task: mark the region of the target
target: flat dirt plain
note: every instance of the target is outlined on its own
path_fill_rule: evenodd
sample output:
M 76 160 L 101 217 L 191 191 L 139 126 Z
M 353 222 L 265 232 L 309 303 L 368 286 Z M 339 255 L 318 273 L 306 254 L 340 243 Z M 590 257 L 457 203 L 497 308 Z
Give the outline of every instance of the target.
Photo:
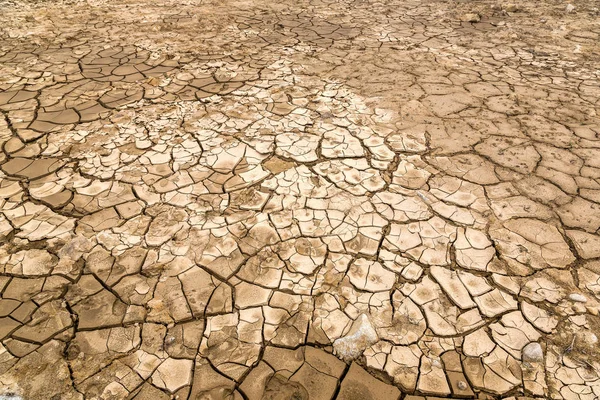
M 113 399 L 379 400 L 453 398 L 597 399 L 600 395 L 600 19 L 598 1 L 521 1 L 513 5 L 488 1 L 325 1 L 186 1 L 40 1 L 0 0 L 0 398 L 32 400 Z

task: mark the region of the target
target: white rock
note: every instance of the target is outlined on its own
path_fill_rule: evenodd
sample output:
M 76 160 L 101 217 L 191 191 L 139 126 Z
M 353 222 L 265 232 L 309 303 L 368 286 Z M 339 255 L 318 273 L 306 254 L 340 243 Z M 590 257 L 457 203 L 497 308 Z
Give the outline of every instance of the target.
M 365 314 L 361 314 L 353 323 L 349 332 L 346 336 L 335 340 L 333 344 L 336 355 L 341 358 L 348 361 L 358 358 L 363 353 L 365 349 L 378 341 L 378 336 L 374 328 L 369 319 Z
M 22 400 L 24 399 L 20 396 L 15 394 L 7 393 L 9 394 L 0 394 L 0 400 Z
M 584 296 L 578 293 L 573 293 L 569 295 L 569 298 L 571 301 L 584 303 L 587 302 L 587 298 Z
M 525 346 L 522 351 L 522 360 L 525 362 L 542 362 L 544 357 L 543 351 L 541 345 L 536 342 L 531 342 Z
M 565 9 L 566 13 L 570 13 L 574 11 L 576 8 L 575 6 L 569 3 L 569 5 L 568 3 Z

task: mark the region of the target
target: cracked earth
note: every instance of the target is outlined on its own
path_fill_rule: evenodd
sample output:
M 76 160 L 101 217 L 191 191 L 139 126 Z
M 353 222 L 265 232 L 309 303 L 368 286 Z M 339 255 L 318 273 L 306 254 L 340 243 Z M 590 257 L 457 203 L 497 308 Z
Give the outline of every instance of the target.
M 600 395 L 600 136 L 600 23 L 596 2 L 525 1 L 509 5 L 489 1 L 311 0 L 286 1 L 202 0 L 44 1 L 2 0 L 0 11 L 0 399 L 21 399 L 364 400 L 456 398 L 512 398 L 597 399 Z

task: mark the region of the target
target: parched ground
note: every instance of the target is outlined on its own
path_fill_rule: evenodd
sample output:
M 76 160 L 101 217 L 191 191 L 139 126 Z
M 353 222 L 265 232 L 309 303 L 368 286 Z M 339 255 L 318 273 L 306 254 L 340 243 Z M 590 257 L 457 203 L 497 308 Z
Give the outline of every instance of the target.
M 596 1 L 522 1 L 514 5 L 490 1 L 394 0 L 237 0 L 2 1 L 0 10 L 0 398 L 34 400 L 107 399 L 366 400 L 456 398 L 504 398 L 597 399 L 600 395 L 600 84 L 600 15 Z

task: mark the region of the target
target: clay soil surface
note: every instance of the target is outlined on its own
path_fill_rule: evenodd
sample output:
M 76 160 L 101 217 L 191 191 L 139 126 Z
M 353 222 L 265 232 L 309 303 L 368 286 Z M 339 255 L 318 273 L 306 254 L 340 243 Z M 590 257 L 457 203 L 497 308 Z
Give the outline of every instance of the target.
M 45 400 L 99 399 L 284 400 L 417 400 L 447 398 L 596 399 L 600 398 L 600 5 L 595 1 L 526 0 L 513 4 L 492 1 L 394 0 L 86 0 L 0 0 L 0 399 Z

